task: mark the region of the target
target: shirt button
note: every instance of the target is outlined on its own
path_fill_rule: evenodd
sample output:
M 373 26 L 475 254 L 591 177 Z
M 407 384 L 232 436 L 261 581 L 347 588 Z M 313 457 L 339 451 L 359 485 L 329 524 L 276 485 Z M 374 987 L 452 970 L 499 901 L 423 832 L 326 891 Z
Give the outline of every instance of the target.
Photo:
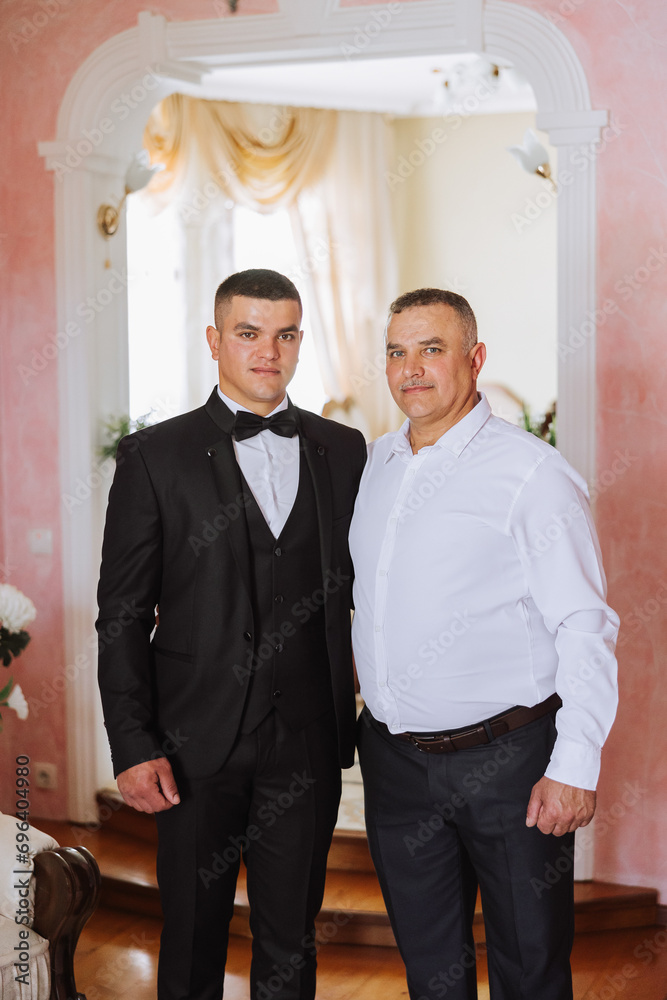
M 275 690 L 273 693 L 272 697 L 277 699 L 277 698 L 281 697 L 282 693 L 280 690 Z
M 283 651 L 283 647 L 284 648 L 282 644 L 278 644 L 274 646 L 274 650 L 279 653 Z
M 276 595 L 273 600 L 277 603 L 283 603 L 284 599 L 285 598 L 281 595 Z
M 252 634 L 248 631 L 244 631 L 243 636 L 244 640 L 249 641 L 253 640 L 252 639 Z
M 280 547 L 276 547 L 274 551 L 274 555 L 279 558 L 282 554 L 282 550 Z

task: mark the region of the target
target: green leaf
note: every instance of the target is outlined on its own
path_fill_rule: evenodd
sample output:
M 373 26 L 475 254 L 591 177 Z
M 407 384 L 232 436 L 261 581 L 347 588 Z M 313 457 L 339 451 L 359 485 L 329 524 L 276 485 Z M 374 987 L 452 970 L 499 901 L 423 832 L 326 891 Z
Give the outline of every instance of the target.
M 3 665 L 7 667 L 10 665 L 12 658 L 18 656 L 26 647 L 30 641 L 30 635 L 26 630 L 22 630 L 16 633 L 10 633 L 5 627 L 0 627 L 0 654 L 2 658 Z
M 13 677 L 11 677 L 8 683 L 0 692 L 0 702 L 4 702 L 4 699 L 8 698 L 13 686 Z
M 102 425 L 105 442 L 97 449 L 99 457 L 105 460 L 110 458 L 115 460 L 118 446 L 122 438 L 136 431 L 143 430 L 154 423 L 154 412 L 152 409 L 149 413 L 139 416 L 136 420 L 132 420 L 128 414 L 117 417 L 111 417 Z
M 542 417 L 533 418 L 527 405 L 524 401 L 522 404 L 522 416 L 523 428 L 527 431 L 544 440 L 554 447 L 556 446 L 556 403 L 552 404 L 552 409 Z

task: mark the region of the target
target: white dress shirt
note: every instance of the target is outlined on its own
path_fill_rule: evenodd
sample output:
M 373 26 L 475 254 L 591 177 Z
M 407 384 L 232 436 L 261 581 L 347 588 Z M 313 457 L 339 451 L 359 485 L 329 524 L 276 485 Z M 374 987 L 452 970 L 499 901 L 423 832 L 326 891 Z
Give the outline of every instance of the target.
M 242 472 L 274 536 L 279 537 L 293 507 L 298 490 L 299 472 L 299 437 L 286 438 L 275 434 L 269 430 L 262 430 L 257 435 L 242 441 L 233 440 L 236 458 Z M 234 414 L 238 411 L 253 412 L 225 395 L 218 386 L 219 396 Z M 286 395 L 283 400 L 268 416 L 287 409 L 288 399 Z
M 372 714 L 393 732 L 436 732 L 474 724 L 516 705 L 534 706 L 557 691 L 564 703 L 557 716 L 558 736 L 546 776 L 577 787 L 596 788 L 601 750 L 614 718 L 617 704 L 615 646 L 619 618 L 606 604 L 606 584 L 585 482 L 552 446 L 493 415 L 483 394 L 477 405 L 435 443 L 413 455 L 409 441 L 409 420 L 397 433 L 387 434 L 370 445 L 350 530 L 350 546 L 355 568 L 353 646 L 362 695 Z

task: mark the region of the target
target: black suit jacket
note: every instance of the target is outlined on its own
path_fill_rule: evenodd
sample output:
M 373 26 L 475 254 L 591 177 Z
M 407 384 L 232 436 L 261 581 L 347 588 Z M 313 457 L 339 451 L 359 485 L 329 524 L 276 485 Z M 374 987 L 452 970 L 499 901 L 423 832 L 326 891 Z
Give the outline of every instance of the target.
M 238 731 L 249 682 L 254 633 L 250 585 L 249 543 L 244 508 L 250 499 L 244 491 L 230 433 L 234 416 L 214 390 L 205 406 L 126 437 L 120 444 L 107 513 L 98 596 L 99 680 L 115 774 L 151 757 L 168 756 L 186 776 L 206 777 L 224 764 Z M 308 463 L 316 495 L 322 575 L 329 596 L 325 605 L 326 636 L 338 730 L 341 766 L 350 766 L 353 760 L 355 715 L 350 633 L 352 571 L 347 542 L 349 524 L 366 453 L 365 441 L 359 432 L 295 407 L 301 439 L 301 459 Z M 153 634 L 156 604 L 159 608 L 159 626 Z

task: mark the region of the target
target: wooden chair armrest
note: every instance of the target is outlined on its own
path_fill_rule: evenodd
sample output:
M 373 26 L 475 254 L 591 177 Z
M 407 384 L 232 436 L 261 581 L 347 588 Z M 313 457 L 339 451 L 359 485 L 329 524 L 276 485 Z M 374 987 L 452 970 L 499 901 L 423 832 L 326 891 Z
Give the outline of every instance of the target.
M 35 856 L 35 914 L 33 928 L 37 933 L 49 940 L 51 979 L 50 1000 L 73 1000 L 84 995 L 77 992 L 73 967 L 74 952 L 82 929 L 98 904 L 101 881 L 99 868 L 92 854 L 84 847 L 66 847 L 40 853 Z

